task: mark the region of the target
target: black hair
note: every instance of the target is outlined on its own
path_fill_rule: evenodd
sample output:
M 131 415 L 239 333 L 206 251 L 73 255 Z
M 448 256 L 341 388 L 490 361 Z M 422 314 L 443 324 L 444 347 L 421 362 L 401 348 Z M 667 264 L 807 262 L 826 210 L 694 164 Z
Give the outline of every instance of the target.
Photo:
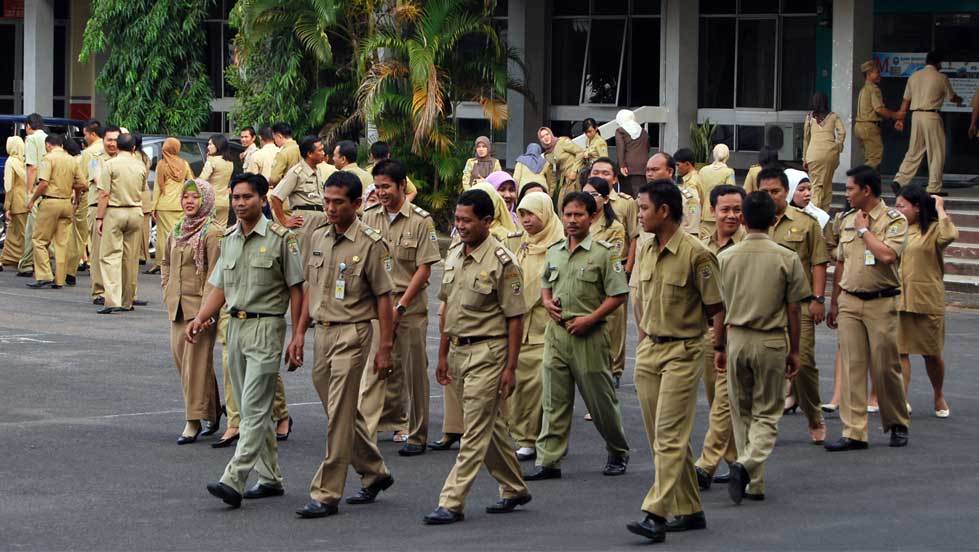
M 808 182 L 811 189 L 812 183 L 810 178 L 807 176 L 800 179 L 796 185 L 795 192 L 793 193 L 793 197 L 788 197 L 788 203 L 794 207 L 801 209 L 803 208 L 794 202 L 794 196 L 798 191 L 799 187 L 801 186 L 803 182 Z M 848 208 L 843 211 L 849 210 Z
M 875 197 L 879 197 L 881 193 L 881 178 L 879 173 L 873 168 L 867 165 L 860 165 L 847 171 L 845 176 L 853 178 L 855 183 L 860 187 L 869 187 Z
M 598 125 L 597 121 L 593 118 L 585 118 L 582 122 L 583 131 L 586 130 L 593 129 L 598 130 Z
M 34 130 L 43 130 L 45 126 L 43 117 L 37 113 L 32 113 L 27 116 L 26 120 L 26 124 Z
M 117 143 L 118 149 L 121 151 L 133 152 L 135 149 L 135 142 L 134 138 L 132 134 L 120 134 Z
M 327 180 L 324 185 L 324 190 L 329 187 L 345 188 L 348 199 L 352 202 L 362 198 L 363 192 L 363 187 L 359 177 L 350 172 L 344 171 L 336 171 Z
M 757 159 L 759 165 L 763 167 L 779 163 L 779 153 L 777 149 L 769 145 L 764 145 L 759 152 Z
M 267 125 L 262 125 L 259 131 L 259 135 L 263 143 L 267 143 L 273 141 L 273 132 L 271 126 Z
M 919 208 L 918 223 L 922 234 L 925 234 L 933 223 L 938 219 L 938 214 L 934 198 L 919 184 L 903 186 L 899 192 L 898 196 L 903 198 L 913 205 Z
M 679 148 L 673 155 L 675 162 L 680 163 L 680 162 L 687 163 L 695 164 L 695 159 L 694 152 L 689 148 Z
M 309 135 L 302 138 L 299 144 L 299 147 L 301 158 L 304 159 L 309 155 L 315 151 L 315 144 L 323 142 L 319 136 Z
M 87 133 L 98 135 L 96 136 L 102 137 L 104 131 L 101 122 L 95 119 L 91 119 L 84 124 L 83 130 L 89 132 Z
M 243 128 L 241 128 L 239 132 L 246 132 L 250 134 L 252 138 L 255 138 L 256 134 L 254 127 L 250 126 L 246 126 Z
M 662 205 L 667 205 L 669 210 L 671 219 L 676 223 L 681 223 L 683 215 L 683 198 L 681 193 L 675 182 L 669 179 L 657 179 L 641 186 L 639 190 L 639 194 L 646 194 L 653 205 L 657 209 Z
M 339 155 L 344 157 L 348 163 L 357 163 L 357 146 L 353 141 L 347 140 L 343 140 L 338 143 L 336 147 L 339 149 Z
M 378 161 L 389 158 L 391 155 L 391 149 L 388 143 L 383 141 L 376 141 L 370 146 L 369 153 L 374 159 Z
M 939 67 L 943 61 L 943 56 L 939 51 L 935 50 L 927 53 L 926 58 L 926 64 L 934 65 L 937 69 Z
M 141 132 L 134 132 L 130 134 L 132 134 L 135 148 L 138 149 L 142 148 L 143 142 L 143 136 Z
M 109 124 L 111 125 L 106 126 L 103 131 L 102 133 L 102 137 L 111 132 L 113 132 L 121 134 L 121 128 L 118 126 L 113 124 Z
M 578 191 L 567 193 L 563 199 L 561 207 L 562 212 L 570 203 L 575 202 L 582 204 L 586 208 L 586 212 L 592 217 L 597 211 L 597 203 L 591 195 L 587 193 Z
M 64 147 L 65 141 L 63 135 L 56 133 L 46 135 L 45 142 L 53 147 Z
M 392 159 L 383 158 L 375 164 L 371 172 L 373 177 L 383 175 L 389 178 L 396 183 L 399 187 L 405 184 L 407 175 L 405 166 L 399 161 Z
M 813 114 L 821 118 L 825 116 L 829 113 L 829 102 L 827 96 L 822 92 L 817 91 L 811 96 L 810 109 Z
M 471 206 L 475 215 L 480 219 L 490 218 L 494 218 L 495 212 L 494 204 L 489 194 L 482 190 L 478 189 L 471 189 L 462 193 L 459 197 L 456 204 L 458 206 Z
M 677 170 L 677 161 L 674 156 L 671 156 L 668 152 L 661 151 L 654 153 L 652 157 L 658 155 L 662 156 L 666 161 L 668 167 L 674 175 L 674 178 L 678 177 Z
M 519 193 L 517 201 L 517 205 L 519 205 L 523 198 L 534 189 L 538 189 L 545 193 L 548 191 L 545 185 L 539 182 L 535 181 L 529 181 L 524 184 L 521 189 Z
M 735 194 L 740 195 L 742 202 L 746 196 L 746 193 L 744 189 L 738 186 L 728 185 L 725 184 L 714 187 L 711 191 L 709 200 L 712 208 L 716 206 L 719 197 L 727 195 Z
M 64 145 L 64 150 L 72 156 L 76 156 L 81 154 L 82 149 L 79 143 L 75 140 L 71 139 L 66 139 Z
M 615 213 L 608 199 L 610 192 L 610 188 L 608 184 L 604 179 L 597 177 L 592 177 L 587 180 L 586 185 L 590 185 L 592 187 L 606 200 L 603 207 L 603 214 L 606 221 L 606 225 L 611 225 L 617 218 Z
M 765 167 L 758 174 L 756 182 L 759 187 L 764 180 L 778 180 L 783 188 L 788 192 L 789 186 L 788 177 L 781 168 L 773 167 Z
M 272 132 L 280 134 L 287 138 L 291 138 L 293 131 L 292 127 L 286 122 L 278 122 L 271 126 Z
M 617 163 L 609 157 L 605 156 L 598 158 L 592 162 L 592 166 L 598 163 L 605 163 L 610 165 L 612 169 L 613 174 L 617 175 L 619 172 L 619 168 Z
M 755 230 L 767 230 L 774 223 L 776 214 L 776 207 L 774 201 L 768 192 L 760 191 L 756 191 L 747 195 L 743 202 L 742 207 L 743 218 L 748 229 Z
M 234 161 L 231 151 L 230 144 L 227 138 L 222 134 L 215 134 L 210 136 L 209 140 L 214 146 L 216 151 L 216 155 L 221 157 L 226 160 L 232 162 Z
M 233 176 L 230 183 L 230 189 L 232 192 L 237 184 L 244 182 L 248 183 L 256 195 L 261 198 L 263 202 L 266 201 L 266 196 L 268 192 L 269 184 L 266 178 L 262 174 L 248 173 L 240 173 Z

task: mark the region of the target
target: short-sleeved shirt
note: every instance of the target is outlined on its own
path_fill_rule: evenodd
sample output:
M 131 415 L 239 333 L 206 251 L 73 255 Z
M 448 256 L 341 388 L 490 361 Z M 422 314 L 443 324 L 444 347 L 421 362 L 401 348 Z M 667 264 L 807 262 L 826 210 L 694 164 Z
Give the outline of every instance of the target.
M 718 255 L 722 296 L 726 308 L 725 323 L 729 325 L 749 328 L 761 331 L 768 331 L 785 328 L 787 324 L 786 306 L 791 303 L 798 303 L 810 295 L 810 287 L 798 256 L 791 250 L 778 244 L 764 234 L 753 233 L 747 235 L 743 241 L 727 249 Z
M 548 248 L 542 278 L 542 287 L 550 289 L 553 298 L 560 301 L 562 316 L 565 320 L 594 313 L 607 297 L 624 295 L 629 292 L 624 272 L 616 247 L 611 243 L 594 239 L 590 234 L 571 251 L 570 240 L 566 238 Z
M 81 168 L 76 159 L 61 148 L 55 148 L 42 159 L 38 173 L 38 181 L 47 181 L 48 185 L 45 191 L 44 195 L 52 198 L 67 199 L 71 198 L 74 186 L 82 187 L 85 181 Z
M 81 156 L 81 166 L 86 176 L 87 182 L 91 183 L 88 189 L 88 202 L 89 206 L 97 204 L 98 198 L 98 192 L 95 183 L 97 176 L 102 172 L 102 164 L 109 158 L 105 152 L 103 140 L 98 139 L 83 150 Z
M 875 111 L 884 106 L 881 90 L 877 84 L 867 81 L 862 88 L 858 97 L 856 122 L 879 122 L 883 118 Z
M 224 291 L 227 312 L 242 311 L 261 314 L 278 315 L 284 314 L 288 309 L 290 296 L 289 288 L 300 284 L 304 281 L 302 259 L 298 240 L 294 234 L 286 228 L 262 216 L 247 237 L 243 234 L 240 221 L 226 231 L 221 244 L 221 256 L 208 281 L 211 285 Z
M 115 157 L 111 158 L 103 163 L 103 170 L 97 186 L 98 190 L 109 193 L 108 207 L 141 207 L 142 193 L 147 171 L 146 167 L 142 159 L 138 158 L 127 152 L 120 151 Z
M 446 335 L 456 337 L 506 336 L 507 332 L 507 319 L 524 315 L 527 309 L 523 294 L 522 273 L 513 253 L 508 250 L 491 234 L 471 252 L 466 253 L 466 246 L 461 242 L 449 249 L 438 299 L 445 303 L 443 330 Z
M 390 293 L 392 289 L 388 271 L 392 262 L 388 248 L 379 232 L 356 219 L 344 233 L 338 234 L 334 225 L 325 224 L 315 229 L 304 245 L 306 252 L 305 276 L 308 283 L 309 311 L 312 318 L 320 322 L 366 322 L 377 318 L 377 297 Z
M 355 163 L 351 163 L 344 166 L 341 171 L 352 173 L 358 177 L 361 182 L 363 190 L 366 190 L 369 186 L 373 184 L 373 176 Z
M 661 252 L 656 238 L 644 242 L 637 255 L 636 267 L 632 272 L 630 285 L 636 294 L 636 299 L 642 306 L 642 315 L 639 326 L 644 334 L 663 337 L 696 338 L 705 334 L 708 322 L 704 306 L 722 303 L 718 280 L 719 270 L 716 258 L 697 238 L 685 232 L 677 231 L 670 239 Z
M 784 213 L 769 230 L 769 235 L 775 242 L 796 252 L 799 257 L 811 288 L 812 281 L 811 272 L 813 266 L 828 263 L 830 259 L 821 228 L 818 221 L 807 213 L 789 205 Z
M 863 239 L 858 236 L 854 223 L 857 211 L 853 209 L 843 217 L 837 257 L 844 262 L 843 273 L 840 277 L 840 285 L 845 291 L 866 292 L 875 292 L 900 286 L 900 280 L 898 271 L 899 263 L 885 264 L 874 259 Z M 882 200 L 869 213 L 869 231 L 897 254 L 900 259 L 907 241 L 908 225 L 906 218 L 897 209 L 888 209 Z
M 39 166 L 43 158 L 46 153 L 45 142 L 47 135 L 43 130 L 37 130 L 25 138 L 25 164 L 30 165 Z
M 628 256 L 628 252 L 626 232 L 625 228 L 619 220 L 614 220 L 609 224 L 603 215 L 600 215 L 592 222 L 589 233 L 592 239 L 596 241 L 602 241 L 610 244 L 617 258 L 624 260 Z
M 295 140 L 290 138 L 284 142 L 280 149 L 275 155 L 271 171 L 268 180 L 272 186 L 277 185 L 280 180 L 284 177 L 288 169 L 300 161 L 301 157 L 299 147 Z
M 290 207 L 309 206 L 318 207 L 322 206 L 321 182 L 318 177 L 317 170 L 309 166 L 304 159 L 288 170 L 286 174 L 273 189 L 272 195 L 283 201 L 288 203 Z
M 252 143 L 243 153 L 241 158 L 243 167 L 248 167 L 251 163 L 252 158 L 259 148 L 255 143 Z
M 272 170 L 276 155 L 280 149 L 273 143 L 264 144 L 264 145 L 250 156 L 244 167 L 244 171 L 256 174 L 262 174 L 267 179 L 271 178 Z
M 740 226 L 735 233 L 722 244 L 719 240 L 716 228 L 712 234 L 705 236 L 701 239 L 702 243 L 707 247 L 710 252 L 716 255 L 742 241 L 746 235 L 746 232 L 743 226 Z
M 681 228 L 685 232 L 694 236 L 699 236 L 703 211 L 703 206 L 700 200 L 696 187 L 686 187 L 681 189 L 683 214 Z
M 933 65 L 927 65 L 922 69 L 916 72 L 909 77 L 903 97 L 904 100 L 910 100 L 910 107 L 911 111 L 920 110 L 937 110 L 941 108 L 943 103 L 946 98 L 950 99 L 956 96 L 947 76 L 940 72 Z
M 632 197 L 627 194 L 622 193 L 611 190 L 608 200 L 618 220 L 624 227 L 626 235 L 626 250 L 624 255 L 628 254 L 628 246 L 632 240 L 637 239 L 640 232 L 638 216 L 638 202 Z
M 393 256 L 389 273 L 395 294 L 404 294 L 419 266 L 428 265 L 441 260 L 438 244 L 438 238 L 430 213 L 412 204 L 405 199 L 392 221 L 390 213 L 379 203 L 367 209 L 362 218 L 364 223 L 380 232 Z M 409 314 L 426 314 L 428 309 L 426 293 L 421 292 L 415 299 L 412 305 L 406 305 Z M 428 286 L 425 281 L 422 291 Z

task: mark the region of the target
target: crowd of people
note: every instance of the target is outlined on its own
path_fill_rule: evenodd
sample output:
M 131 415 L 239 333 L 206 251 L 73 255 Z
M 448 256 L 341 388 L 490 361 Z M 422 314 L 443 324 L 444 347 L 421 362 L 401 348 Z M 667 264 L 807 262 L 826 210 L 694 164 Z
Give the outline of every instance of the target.
M 76 285 L 79 265 L 90 267 L 92 299 L 106 315 L 138 307 L 137 277 L 148 217 L 157 223 L 157 255 L 174 359 L 185 399 L 185 426 L 176 442 L 182 446 L 218 432 L 224 415 L 227 429 L 211 446 L 236 448 L 221 477 L 206 489 L 229 505 L 285 493 L 276 447 L 293 431 L 280 372 L 284 358 L 290 372 L 310 364 L 312 381 L 327 414 L 326 447 L 298 516 L 311 519 L 336 514 L 350 465 L 361 476 L 362 489 L 345 499 L 351 505 L 371 503 L 395 481 L 377 445 L 380 432 L 393 431 L 403 457 L 459 447 L 428 525 L 463 521 L 466 497 L 482 465 L 499 481 L 500 499 L 485 511 L 504 514 L 532 501 L 527 482 L 561 478 L 577 390 L 608 453 L 603 475 L 626 474 L 631 447 L 622 423 L 617 393 L 625 370 L 628 311 L 637 329 L 635 384 L 656 476 L 630 531 L 660 543 L 668 533 L 707 527 L 699 493 L 724 482 L 733 502 L 766 499 L 764 467 L 774 448 L 780 416 L 802 408 L 811 442 L 833 452 L 868 448 L 868 413 L 876 410 L 891 447 L 906 446 L 910 431 L 909 356 L 922 354 L 934 392 L 935 416 L 950 416 L 942 391 L 944 330 L 943 251 L 958 236 L 940 198 L 919 186 L 902 186 L 893 207 L 881 200 L 881 179 L 874 167 L 860 164 L 847 172 L 846 208 L 830 216 L 833 156 L 846 132 L 818 95 L 807 121 L 806 172 L 786 167 L 767 149 L 739 187 L 725 145 L 714 146 L 713 162 L 699 168 L 690 149 L 649 154 L 648 135 L 630 111 L 619 113 L 614 161 L 593 119 L 585 121 L 585 148 L 543 126 L 510 172 L 504 171 L 487 138 L 479 137 L 461 180 L 450 245 L 444 257 L 431 215 L 411 202 L 417 191 L 385 142 L 371 144 L 369 164 L 359 167 L 357 144 L 341 140 L 328 154 L 320 136 L 295 139 L 286 123 L 241 131 L 242 156 L 236 160 L 224 135 L 209 138 L 207 163 L 196 178 L 175 137 L 164 140 L 152 191 L 147 188 L 149 166 L 137 134 L 92 120 L 83 128 L 87 148 L 73 154 L 64 136 L 44 134 L 41 117 L 29 117 L 27 141 L 8 139 L 6 214 L 10 229 L 1 261 L 34 273 L 36 289 Z M 437 292 L 439 343 L 434 377 L 444 387 L 442 437 L 429 443 L 428 287 L 433 267 L 444 262 Z M 815 327 L 824 322 L 838 333 L 834 398 L 822 404 L 815 355 Z M 697 457 L 691 439 L 701 381 L 710 405 L 708 430 Z M 823 412 L 839 410 L 843 435 L 829 440 Z M 213 367 L 213 348 L 222 343 L 223 393 Z M 305 357 L 305 339 L 313 326 L 313 360 Z M 868 403 L 868 373 L 877 403 Z

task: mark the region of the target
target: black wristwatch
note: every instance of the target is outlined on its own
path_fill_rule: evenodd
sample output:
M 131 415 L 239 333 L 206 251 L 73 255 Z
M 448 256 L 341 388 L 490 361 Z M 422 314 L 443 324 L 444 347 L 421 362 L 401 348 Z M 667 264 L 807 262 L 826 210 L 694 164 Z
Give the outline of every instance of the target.
M 405 314 L 407 310 L 407 307 L 399 303 L 395 305 L 395 310 L 400 314 Z
M 811 300 L 816 302 L 820 304 L 825 304 L 825 296 L 813 296 L 812 295 Z

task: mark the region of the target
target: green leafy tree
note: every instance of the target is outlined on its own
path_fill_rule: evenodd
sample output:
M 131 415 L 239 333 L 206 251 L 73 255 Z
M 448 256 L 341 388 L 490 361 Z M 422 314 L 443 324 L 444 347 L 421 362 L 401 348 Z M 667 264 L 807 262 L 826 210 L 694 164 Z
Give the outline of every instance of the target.
M 203 58 L 205 43 L 202 23 L 213 0 L 92 0 L 92 15 L 86 25 L 80 59 L 83 63 L 96 54 L 106 53 L 106 62 L 96 80 L 96 87 L 105 96 L 109 109 L 109 118 L 115 123 L 148 133 L 195 135 L 209 120 L 212 91 Z

